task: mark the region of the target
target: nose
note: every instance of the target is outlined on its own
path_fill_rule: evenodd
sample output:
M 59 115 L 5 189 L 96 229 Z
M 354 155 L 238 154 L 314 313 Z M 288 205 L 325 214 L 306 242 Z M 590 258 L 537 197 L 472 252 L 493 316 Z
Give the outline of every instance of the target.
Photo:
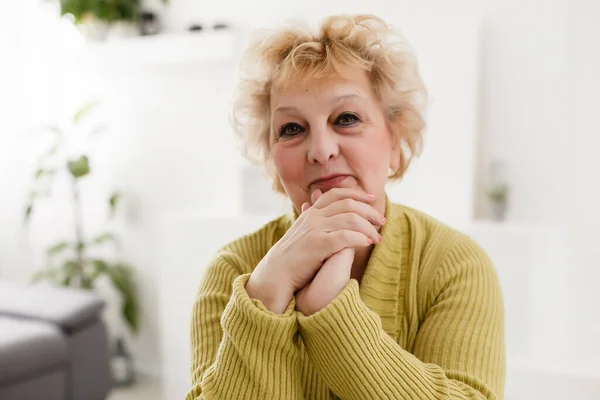
M 311 164 L 318 163 L 324 165 L 332 158 L 336 157 L 339 153 L 339 148 L 338 137 L 335 132 L 333 132 L 326 128 L 324 129 L 312 130 L 309 137 L 308 160 Z

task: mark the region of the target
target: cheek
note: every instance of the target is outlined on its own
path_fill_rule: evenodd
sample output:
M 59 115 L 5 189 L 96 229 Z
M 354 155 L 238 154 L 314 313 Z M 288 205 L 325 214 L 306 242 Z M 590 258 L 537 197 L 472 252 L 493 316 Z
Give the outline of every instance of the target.
M 299 150 L 295 148 L 289 148 L 281 147 L 272 149 L 273 160 L 279 176 L 283 184 L 292 184 L 301 181 L 304 175 L 304 169 L 303 156 Z
M 356 152 L 359 157 L 362 170 L 367 173 L 377 175 L 383 173 L 387 175 L 389 165 L 390 151 L 390 146 L 385 137 L 378 136 L 369 138 L 365 143 L 361 143 Z

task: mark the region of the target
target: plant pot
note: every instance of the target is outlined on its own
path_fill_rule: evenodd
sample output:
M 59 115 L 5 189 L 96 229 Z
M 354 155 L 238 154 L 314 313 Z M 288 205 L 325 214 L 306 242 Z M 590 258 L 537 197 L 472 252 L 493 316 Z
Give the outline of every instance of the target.
M 507 209 L 507 205 L 506 202 L 495 201 L 491 201 L 490 204 L 491 213 L 493 220 L 498 221 L 504 221 L 506 218 Z
M 84 17 L 77 27 L 84 37 L 89 41 L 98 42 L 109 40 L 135 37 L 140 35 L 139 27 L 135 22 L 127 21 L 117 21 L 110 23 L 101 20 L 90 14 Z
M 109 40 L 126 38 L 135 37 L 140 35 L 139 27 L 136 23 L 129 21 L 117 21 L 109 24 L 107 38 Z
M 106 22 L 99 19 L 91 14 L 89 14 L 83 17 L 81 22 L 76 25 L 81 34 L 88 40 L 96 42 L 103 41 L 106 39 L 109 29 L 109 24 Z

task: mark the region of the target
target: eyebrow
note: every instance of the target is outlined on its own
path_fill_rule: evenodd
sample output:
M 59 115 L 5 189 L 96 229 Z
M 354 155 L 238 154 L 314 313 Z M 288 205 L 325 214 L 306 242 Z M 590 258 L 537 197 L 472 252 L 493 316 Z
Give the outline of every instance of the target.
M 347 95 L 342 95 L 334 98 L 331 103 L 332 104 L 336 104 L 352 99 L 357 99 L 362 100 L 364 99 L 360 96 L 355 94 L 345 94 Z M 298 108 L 294 106 L 278 106 L 274 109 L 273 113 L 277 112 L 294 111 L 298 111 Z

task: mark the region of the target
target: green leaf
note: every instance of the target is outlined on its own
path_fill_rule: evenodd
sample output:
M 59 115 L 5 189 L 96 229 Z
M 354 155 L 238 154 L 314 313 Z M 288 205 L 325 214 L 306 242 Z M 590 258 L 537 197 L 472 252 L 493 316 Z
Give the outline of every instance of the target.
M 63 286 L 67 287 L 71 285 L 72 276 L 70 275 L 65 275 L 59 282 L 60 285 Z
M 31 203 L 29 203 L 26 207 L 24 215 L 24 220 L 25 224 L 28 223 L 32 213 L 33 209 L 33 204 Z
M 67 166 L 72 176 L 77 179 L 82 177 L 86 175 L 90 172 L 88 157 L 82 154 L 78 159 L 69 161 L 67 162 Z
M 64 241 L 62 241 L 52 246 L 47 250 L 47 254 L 48 256 L 52 256 L 60 253 L 69 247 L 69 246 L 68 242 Z
M 133 333 L 138 333 L 139 317 L 139 310 L 132 269 L 128 266 L 124 264 L 119 263 L 108 267 L 107 272 L 113 284 L 122 297 L 122 306 L 121 313 Z
M 509 193 L 509 188 L 507 184 L 498 184 L 498 185 L 491 187 L 487 192 L 488 197 L 492 200 L 495 201 L 506 201 L 507 198 Z
M 118 241 L 114 235 L 110 233 L 106 232 L 97 236 L 93 239 L 93 243 L 96 244 L 101 244 L 106 242 L 107 241 L 111 241 L 118 245 Z
M 89 102 L 83 106 L 77 111 L 73 117 L 73 121 L 76 125 L 77 124 L 81 121 L 81 119 L 90 113 L 98 104 L 97 102 Z
M 79 0 L 60 0 L 61 8 L 61 15 L 71 14 L 75 17 L 76 21 L 80 20 L 83 13 L 85 9 L 84 3 L 86 2 Z
M 61 15 L 70 14 L 75 18 L 75 23 L 81 23 L 87 16 L 87 14 L 91 14 L 101 20 L 109 22 L 123 20 L 134 21 L 137 16 L 140 9 L 140 0 L 61 0 Z
M 47 175 L 51 175 L 55 174 L 56 171 L 54 170 L 50 170 L 42 168 L 37 168 L 34 174 L 34 178 L 37 180 L 41 178 L 42 176 Z
M 85 278 L 85 283 L 89 284 L 89 288 L 92 288 L 96 279 L 107 272 L 108 268 L 108 264 L 104 260 L 100 259 L 93 259 L 92 262 L 92 270 L 90 274 Z
M 109 218 L 113 218 L 115 216 L 116 212 L 116 208 L 118 204 L 119 200 L 121 196 L 120 192 L 115 192 L 110 196 L 109 200 L 109 204 L 110 210 Z
M 100 259 L 94 259 L 93 262 L 94 268 L 103 273 L 105 273 L 109 269 L 108 265 L 104 260 Z
M 93 265 L 93 271 L 91 275 L 93 276 L 93 280 L 94 280 L 99 276 L 107 272 L 109 268 L 107 263 L 104 260 L 100 259 L 95 259 L 92 261 Z
M 35 283 L 46 279 L 54 281 L 59 272 L 59 270 L 55 269 L 46 269 L 37 272 L 32 276 L 31 281 Z
M 61 274 L 62 278 L 59 282 L 60 285 L 65 286 L 70 286 L 74 278 L 78 276 L 80 271 L 80 267 L 78 263 L 72 260 L 67 260 L 60 269 Z
M 82 281 L 81 279 L 81 284 L 80 288 L 87 290 L 93 289 L 93 279 L 87 276 L 83 276 Z

